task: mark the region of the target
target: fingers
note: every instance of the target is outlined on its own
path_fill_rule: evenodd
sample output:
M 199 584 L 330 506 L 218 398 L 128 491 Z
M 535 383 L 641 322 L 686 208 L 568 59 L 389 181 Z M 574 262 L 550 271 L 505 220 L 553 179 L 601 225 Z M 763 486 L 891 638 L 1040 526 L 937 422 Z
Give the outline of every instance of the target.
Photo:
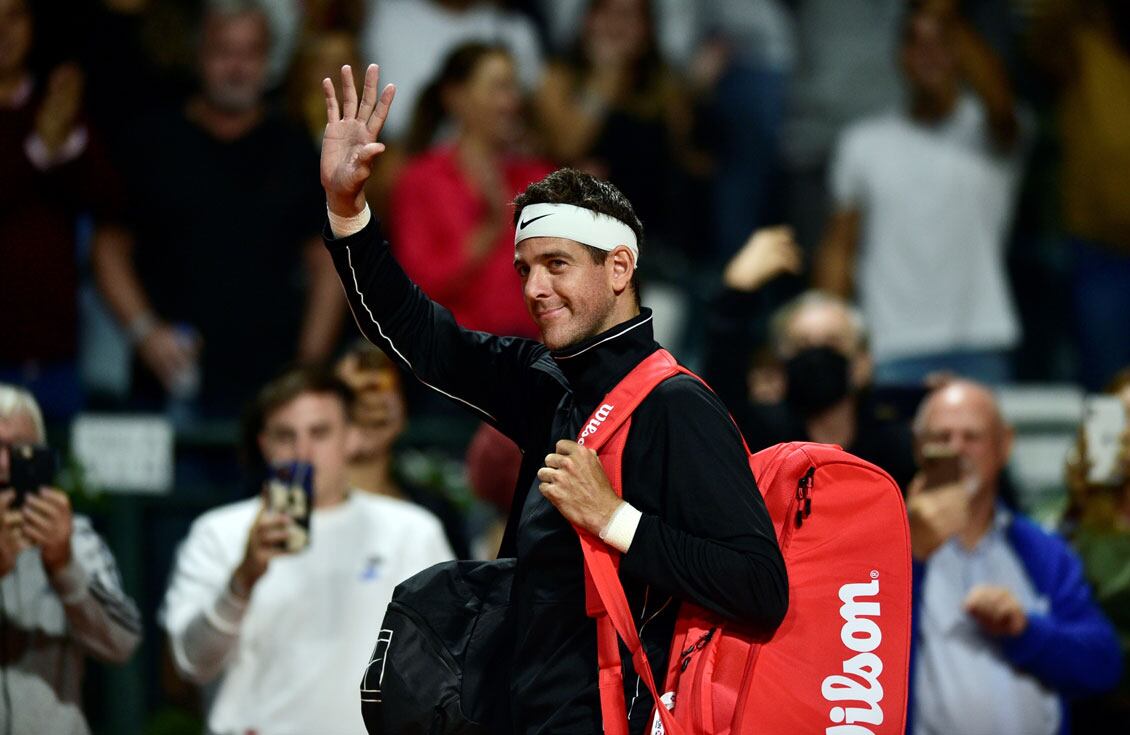
M 0 511 L 5 511 L 10 508 L 11 504 L 15 498 L 15 491 L 10 489 L 6 490 L 0 491 Z
M 556 443 L 555 448 L 556 453 L 565 456 L 567 456 L 579 453 L 582 448 L 577 442 L 567 439 L 561 439 Z
M 366 122 L 367 129 L 375 136 L 379 135 L 386 119 L 395 94 L 396 88 L 394 84 L 387 84 L 383 90 L 372 114 Z
M 338 122 L 341 118 L 333 82 L 328 76 L 322 80 L 322 85 L 326 103 L 327 113 L 327 123 Z
M 379 67 L 375 64 L 370 64 L 366 70 L 364 79 L 362 96 L 358 112 L 358 118 L 367 122 L 376 105 L 378 99 L 377 88 L 379 76 Z
M 54 512 L 61 514 L 69 514 L 71 510 L 71 506 L 69 498 L 65 493 L 55 488 L 44 486 L 40 488 L 39 493 L 29 496 L 29 501 L 42 506 L 52 508 Z
M 351 66 L 347 64 L 342 66 L 341 71 L 343 108 L 342 109 L 343 119 L 348 120 L 356 118 L 358 102 L 355 83 Z

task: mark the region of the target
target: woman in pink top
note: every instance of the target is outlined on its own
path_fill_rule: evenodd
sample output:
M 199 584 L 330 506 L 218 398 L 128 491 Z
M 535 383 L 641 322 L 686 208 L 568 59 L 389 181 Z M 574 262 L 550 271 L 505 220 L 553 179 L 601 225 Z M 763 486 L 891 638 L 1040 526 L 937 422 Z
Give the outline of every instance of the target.
M 407 143 L 410 153 L 418 154 L 408 162 L 392 192 L 390 238 L 394 253 L 406 272 L 430 297 L 449 308 L 463 327 L 506 335 L 535 336 L 537 331 L 527 314 L 513 267 L 514 237 L 511 202 L 526 186 L 553 171 L 549 163 L 517 153 L 523 136 L 522 101 L 512 56 L 501 46 L 471 42 L 455 49 L 447 58 L 440 73 L 420 98 Z

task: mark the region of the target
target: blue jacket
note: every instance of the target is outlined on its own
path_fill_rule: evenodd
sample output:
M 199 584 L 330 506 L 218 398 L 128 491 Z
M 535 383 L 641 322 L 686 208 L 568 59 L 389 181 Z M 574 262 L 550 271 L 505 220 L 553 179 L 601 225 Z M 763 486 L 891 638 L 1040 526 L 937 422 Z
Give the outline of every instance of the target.
M 1030 673 L 1061 695 L 1061 735 L 1069 732 L 1068 699 L 1102 692 L 1113 688 L 1120 679 L 1122 667 L 1121 651 L 1115 631 L 1094 601 L 1079 558 L 1062 538 L 1047 532 L 1031 521 L 1013 512 L 1006 538 L 1038 593 L 1049 600 L 1049 613 L 1042 614 L 1029 611 L 1027 628 L 1019 636 L 1001 641 L 1001 649 L 1007 660 L 1017 668 Z M 914 564 L 911 666 L 908 698 L 907 733 L 913 734 L 915 665 L 920 601 L 928 564 L 915 560 Z

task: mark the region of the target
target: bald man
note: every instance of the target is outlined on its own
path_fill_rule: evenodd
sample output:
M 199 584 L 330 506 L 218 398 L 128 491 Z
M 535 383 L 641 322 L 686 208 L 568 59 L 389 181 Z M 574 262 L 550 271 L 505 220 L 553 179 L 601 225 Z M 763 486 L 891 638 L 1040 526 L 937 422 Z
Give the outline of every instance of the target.
M 1114 631 L 1093 600 L 1078 559 L 1065 542 L 998 501 L 1001 473 L 1007 463 L 1013 438 L 990 391 L 980 384 L 956 380 L 930 394 L 920 407 L 914 426 L 917 456 L 932 446 L 947 447 L 959 456 L 962 478 L 956 483 L 926 490 L 922 473 L 911 480 L 907 502 L 914 560 L 914 635 L 908 732 L 920 735 L 939 733 L 1046 735 L 1069 732 L 1066 704 L 1068 697 L 1101 692 L 1118 682 L 1122 661 Z

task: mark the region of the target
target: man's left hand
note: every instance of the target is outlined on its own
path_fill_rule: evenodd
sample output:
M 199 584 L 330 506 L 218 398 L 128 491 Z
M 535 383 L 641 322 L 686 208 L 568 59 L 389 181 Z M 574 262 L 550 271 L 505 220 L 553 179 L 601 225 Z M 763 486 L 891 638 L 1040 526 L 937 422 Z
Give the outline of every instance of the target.
M 980 625 L 985 633 L 994 636 L 1018 636 L 1026 629 L 1028 620 L 1025 610 L 1010 590 L 1004 587 L 989 585 L 977 585 L 969 593 L 964 602 L 964 608 Z
M 573 524 L 597 535 L 602 531 L 621 502 L 608 481 L 596 452 L 569 440 L 559 440 L 556 445 L 554 453 L 547 455 L 544 467 L 538 471 L 539 491 Z
M 71 560 L 71 538 L 73 525 L 71 505 L 68 496 L 55 488 L 43 487 L 39 492 L 27 494 L 23 509 L 23 533 L 30 543 L 40 548 L 42 561 L 46 572 L 51 575 L 65 568 Z

